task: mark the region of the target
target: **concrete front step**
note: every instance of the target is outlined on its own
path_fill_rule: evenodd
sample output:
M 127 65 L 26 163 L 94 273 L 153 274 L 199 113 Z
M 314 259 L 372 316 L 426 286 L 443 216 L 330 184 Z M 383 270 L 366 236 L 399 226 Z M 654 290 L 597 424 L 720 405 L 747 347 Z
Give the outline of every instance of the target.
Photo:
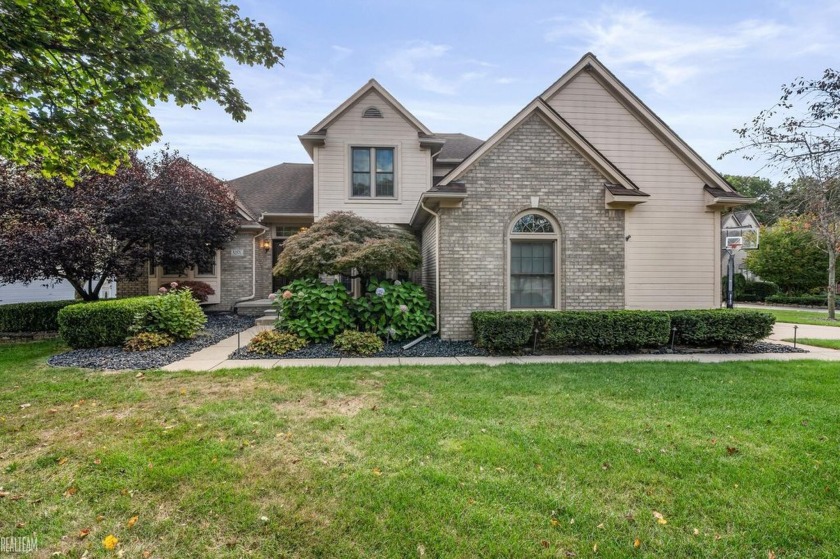
M 255 325 L 260 326 L 273 326 L 277 320 L 276 314 L 272 316 L 267 315 L 259 317 L 255 321 Z

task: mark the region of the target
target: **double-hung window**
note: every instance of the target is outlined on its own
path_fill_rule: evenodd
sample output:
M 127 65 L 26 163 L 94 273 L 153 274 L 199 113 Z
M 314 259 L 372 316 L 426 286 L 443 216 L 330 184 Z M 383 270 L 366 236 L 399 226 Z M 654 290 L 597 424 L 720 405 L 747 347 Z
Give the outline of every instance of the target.
M 395 198 L 394 148 L 372 147 L 352 147 L 351 152 L 352 171 L 351 188 L 351 198 Z

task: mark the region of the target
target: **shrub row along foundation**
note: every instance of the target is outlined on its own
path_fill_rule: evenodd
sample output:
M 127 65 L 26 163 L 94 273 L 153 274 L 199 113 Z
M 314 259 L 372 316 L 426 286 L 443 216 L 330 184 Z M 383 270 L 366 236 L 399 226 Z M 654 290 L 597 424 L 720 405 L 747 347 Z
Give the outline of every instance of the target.
M 770 335 L 775 319 L 771 314 L 759 311 L 725 310 L 688 310 L 682 311 L 581 311 L 533 312 L 529 311 L 473 312 L 472 319 L 476 344 L 493 352 L 518 352 L 527 347 L 551 351 L 569 349 L 608 351 L 664 347 L 671 343 L 693 347 L 724 347 L 741 345 L 758 341 Z

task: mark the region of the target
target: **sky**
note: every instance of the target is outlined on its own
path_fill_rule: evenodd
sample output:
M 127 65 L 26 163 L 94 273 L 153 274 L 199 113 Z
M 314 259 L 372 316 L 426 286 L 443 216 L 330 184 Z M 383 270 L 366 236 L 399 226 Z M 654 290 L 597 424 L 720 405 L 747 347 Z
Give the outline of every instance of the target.
M 203 103 L 199 110 L 162 103 L 152 109 L 163 131 L 162 141 L 226 181 L 284 162 L 311 162 L 298 138 L 373 77 L 434 132 L 462 132 L 485 140 L 589 51 L 593 53 L 711 165 L 726 174 L 774 176 L 762 161 L 747 161 L 737 155 L 718 160 L 719 154 L 739 144 L 734 130 L 779 100 L 781 86 L 800 76 L 818 78 L 826 68 L 837 67 L 840 44 L 840 2 L 827 0 L 770 2 L 728 0 L 610 3 L 550 1 L 478 1 L 398 0 L 281 2 L 276 0 L 233 0 L 244 15 L 265 23 L 274 35 L 276 43 L 287 48 L 284 66 L 269 69 L 228 64 L 234 80 L 252 109 L 245 122 L 236 123 L 214 102 Z

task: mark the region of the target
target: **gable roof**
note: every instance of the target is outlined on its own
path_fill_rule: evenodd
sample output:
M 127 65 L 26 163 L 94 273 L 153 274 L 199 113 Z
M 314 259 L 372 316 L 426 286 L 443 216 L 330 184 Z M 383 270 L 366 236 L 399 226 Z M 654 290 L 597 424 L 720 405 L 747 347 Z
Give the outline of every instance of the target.
M 547 104 L 543 99 L 538 97 L 531 102 L 486 141 L 477 148 L 456 167 L 438 182 L 435 188 L 439 189 L 448 185 L 462 176 L 491 149 L 506 138 L 528 117 L 533 114 L 537 114 L 557 132 L 563 136 L 568 142 L 602 174 L 610 181 L 626 189 L 639 191 L 638 187 L 620 170 L 583 137 L 578 131 Z
M 313 211 L 313 164 L 284 163 L 229 181 L 228 184 L 254 216 L 258 218 L 263 214 L 296 214 L 311 215 Z
M 586 71 L 611 93 L 619 102 L 670 149 L 682 161 L 707 183 L 722 191 L 735 192 L 734 188 L 710 165 L 700 156 L 625 85 L 589 51 L 575 65 L 564 74 L 540 96 L 546 102 L 569 83 L 581 72 Z
M 320 133 L 326 129 L 337 119 L 360 100 L 364 96 L 373 90 L 377 93 L 423 135 L 432 136 L 432 132 L 424 125 L 412 114 L 394 97 L 374 79 L 371 79 L 340 105 L 317 124 L 304 136 Z

